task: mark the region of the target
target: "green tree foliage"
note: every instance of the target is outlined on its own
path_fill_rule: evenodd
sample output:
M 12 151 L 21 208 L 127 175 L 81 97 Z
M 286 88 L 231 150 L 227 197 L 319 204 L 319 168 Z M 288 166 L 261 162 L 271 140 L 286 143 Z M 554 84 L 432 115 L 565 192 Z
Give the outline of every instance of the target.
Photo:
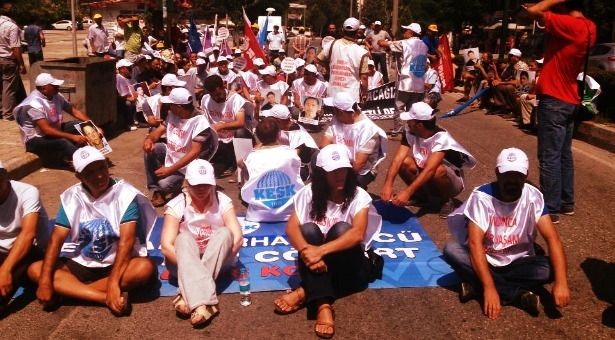
M 70 19 L 71 17 L 70 9 L 66 0 L 31 0 L 27 1 L 0 1 L 1 6 L 7 6 L 11 8 L 8 15 L 21 25 L 26 25 L 32 22 L 36 18 L 38 18 L 41 25 L 46 28 L 50 27 L 50 24 L 59 20 Z

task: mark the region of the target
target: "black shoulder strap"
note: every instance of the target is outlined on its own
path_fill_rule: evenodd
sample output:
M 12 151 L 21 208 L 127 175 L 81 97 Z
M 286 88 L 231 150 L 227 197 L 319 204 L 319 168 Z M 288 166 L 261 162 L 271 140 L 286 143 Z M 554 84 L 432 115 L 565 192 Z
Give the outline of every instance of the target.
M 591 31 L 589 26 L 585 18 L 582 18 L 582 19 L 586 26 L 588 30 L 588 38 L 586 52 L 585 62 L 582 81 L 581 80 L 580 88 L 578 91 L 579 93 L 581 102 L 583 102 L 584 95 L 585 89 L 585 83 L 587 74 L 588 64 L 588 60 L 590 51 L 591 41 Z

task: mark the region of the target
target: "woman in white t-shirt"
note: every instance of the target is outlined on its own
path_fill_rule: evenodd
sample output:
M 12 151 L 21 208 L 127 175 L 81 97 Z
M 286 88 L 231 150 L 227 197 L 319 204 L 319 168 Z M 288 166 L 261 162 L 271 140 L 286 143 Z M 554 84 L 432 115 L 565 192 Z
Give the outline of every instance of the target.
M 298 268 L 301 278 L 301 287 L 276 299 L 274 303 L 276 311 L 281 314 L 289 314 L 306 305 L 317 310 L 316 335 L 322 338 L 331 338 L 334 333 L 334 314 L 331 306 L 337 297 L 364 290 L 368 284 L 370 267 L 364 253 L 365 248 L 380 225 L 380 220 L 368 224 L 368 218 L 372 199 L 366 191 L 357 186 L 357 180 L 350 161 L 350 152 L 346 146 L 339 144 L 330 144 L 322 149 L 318 154 L 312 176 L 312 183 L 297 192 L 293 199 L 295 208 L 287 224 L 286 232 L 293 247 L 299 251 Z
M 223 193 L 217 191 L 213 167 L 209 162 L 197 158 L 186 167 L 186 186 L 182 193 L 167 203 L 161 239 L 162 252 L 165 257 L 165 263 L 172 276 L 177 278 L 179 286 L 179 293 L 173 301 L 177 315 L 181 317 L 190 317 L 192 325 L 196 327 L 202 326 L 219 313 L 215 282 L 221 270 L 233 264 L 243 241 L 242 231 L 231 199 Z

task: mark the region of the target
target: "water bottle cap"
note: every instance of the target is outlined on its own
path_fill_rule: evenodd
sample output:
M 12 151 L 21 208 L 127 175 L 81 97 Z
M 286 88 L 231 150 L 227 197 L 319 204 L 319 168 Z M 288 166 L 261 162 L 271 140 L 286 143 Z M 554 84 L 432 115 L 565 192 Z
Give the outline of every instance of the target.
M 245 273 L 246 272 L 246 268 L 245 267 L 241 267 L 243 268 L 240 268 L 240 273 Z

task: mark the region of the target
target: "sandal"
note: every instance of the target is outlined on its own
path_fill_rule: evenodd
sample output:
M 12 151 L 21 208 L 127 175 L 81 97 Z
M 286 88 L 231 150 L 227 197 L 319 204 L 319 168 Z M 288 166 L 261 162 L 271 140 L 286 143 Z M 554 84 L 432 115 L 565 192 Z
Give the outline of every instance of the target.
M 289 292 L 274 300 L 274 305 L 276 313 L 284 315 L 293 313 L 303 307 L 305 303 L 305 290 L 301 287 L 297 289 Z
M 320 338 L 324 339 L 328 339 L 332 338 L 335 332 L 335 326 L 333 322 L 324 322 L 320 320 L 321 312 L 327 309 L 330 311 L 332 320 L 336 319 L 335 318 L 335 313 L 331 305 L 327 303 L 318 306 L 317 322 L 314 329 L 316 335 Z M 332 331 L 331 333 L 323 333 L 318 331 L 318 326 L 323 326 L 330 327 Z
M 191 315 L 191 322 L 192 326 L 196 328 L 205 326 L 208 323 L 217 315 L 219 314 L 219 310 L 217 305 L 201 305 L 194 310 Z
M 179 294 L 173 299 L 174 308 L 176 312 L 177 316 L 184 318 L 190 317 L 190 311 L 188 305 L 184 299 L 183 298 L 181 294 Z

